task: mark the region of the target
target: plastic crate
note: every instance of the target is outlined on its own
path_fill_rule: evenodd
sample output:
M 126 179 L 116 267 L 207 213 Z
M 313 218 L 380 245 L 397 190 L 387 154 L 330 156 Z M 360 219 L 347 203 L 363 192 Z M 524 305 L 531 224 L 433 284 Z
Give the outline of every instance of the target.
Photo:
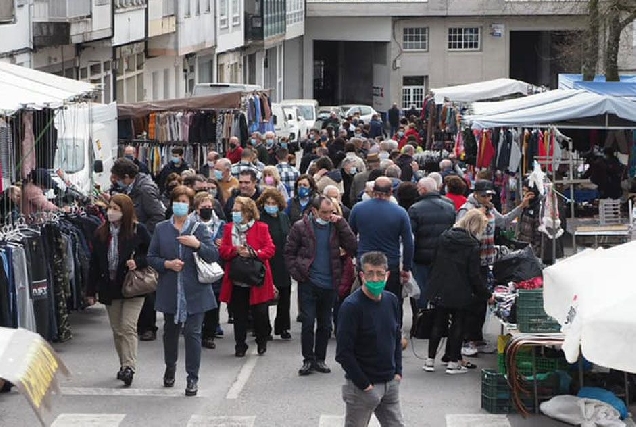
M 481 408 L 492 414 L 505 414 L 517 412 L 511 398 L 511 391 L 506 379 L 505 375 L 489 369 L 482 369 L 481 374 Z M 532 398 L 524 399 L 524 404 L 529 410 L 534 411 L 534 403 Z
M 553 318 L 546 314 L 543 307 L 543 289 L 535 290 L 519 290 L 519 294 L 517 300 L 517 322 L 518 330 L 523 333 L 541 333 L 560 332 L 561 328 L 559 323 Z
M 535 359 L 536 373 L 547 373 L 559 370 L 569 371 L 571 368 L 564 357 L 554 358 L 536 355 Z M 517 372 L 524 376 L 530 376 L 533 374 L 532 363 L 532 352 L 518 352 L 516 358 Z M 505 361 L 505 354 L 498 354 L 498 369 L 500 373 L 506 374 L 507 372 Z

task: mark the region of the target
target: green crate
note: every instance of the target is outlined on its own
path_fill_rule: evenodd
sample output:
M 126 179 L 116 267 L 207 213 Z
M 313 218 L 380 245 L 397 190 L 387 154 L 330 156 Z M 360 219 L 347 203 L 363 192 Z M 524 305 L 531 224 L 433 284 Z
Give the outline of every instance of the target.
M 536 290 L 519 290 L 517 301 L 517 322 L 518 330 L 523 333 L 541 333 L 560 332 L 560 325 L 556 320 L 545 313 L 543 306 L 543 289 Z
M 570 366 L 565 359 L 564 356 L 556 358 L 537 355 L 535 358 L 536 373 L 547 373 L 559 370 L 570 371 Z M 517 371 L 524 376 L 530 376 L 533 374 L 532 363 L 532 352 L 518 352 L 516 358 Z M 505 354 L 498 354 L 498 371 L 501 373 L 507 374 Z
M 505 375 L 488 369 L 482 369 L 481 374 L 481 408 L 492 414 L 505 414 L 517 412 L 512 400 L 510 387 L 507 382 Z M 534 411 L 534 403 L 532 398 L 524 399 L 524 404 L 530 411 Z

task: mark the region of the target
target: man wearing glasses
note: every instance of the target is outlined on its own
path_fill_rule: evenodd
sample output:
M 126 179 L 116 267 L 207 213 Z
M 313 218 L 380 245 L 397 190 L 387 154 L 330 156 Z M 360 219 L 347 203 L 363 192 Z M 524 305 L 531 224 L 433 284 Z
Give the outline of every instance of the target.
M 480 238 L 480 257 L 482 279 L 486 285 L 489 268 L 496 261 L 495 232 L 496 227 L 504 227 L 521 214 L 522 210 L 529 205 L 530 197 L 524 196 L 520 205 L 505 215 L 501 214 L 493 205 L 493 198 L 496 193 L 492 182 L 485 180 L 479 180 L 475 182 L 473 193 L 469 196 L 467 201 L 459 210 L 457 214 L 457 220 L 461 219 L 470 209 L 482 209 L 488 219 L 488 224 L 483 234 Z M 473 321 L 467 323 L 469 327 L 467 336 L 468 344 L 462 348 L 462 354 L 466 356 L 475 356 L 478 352 L 487 353 L 491 352 L 495 349 L 485 344 L 483 337 L 483 326 L 485 322 L 487 303 L 479 302 L 470 311 L 474 317 Z

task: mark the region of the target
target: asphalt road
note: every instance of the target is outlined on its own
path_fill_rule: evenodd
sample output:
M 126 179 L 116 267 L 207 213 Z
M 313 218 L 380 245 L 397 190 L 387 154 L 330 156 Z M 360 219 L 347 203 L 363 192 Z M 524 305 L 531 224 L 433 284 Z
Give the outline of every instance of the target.
M 172 390 L 162 387 L 163 355 L 161 340 L 140 343 L 138 369 L 132 387 L 126 388 L 114 377 L 119 367 L 104 306 L 96 306 L 71 316 L 74 338 L 66 343 L 54 346 L 73 374 L 70 379 L 61 378 L 62 395 L 55 397 L 52 414 L 48 420 L 55 427 L 83 426 L 98 427 L 136 426 L 245 427 L 335 427 L 343 425 L 344 404 L 341 399 L 341 386 L 344 381 L 343 371 L 334 360 L 335 340 L 331 340 L 328 352 L 328 363 L 332 369 L 332 374 L 315 373 L 306 377 L 299 377 L 297 371 L 303 362 L 300 352 L 300 324 L 294 322 L 291 341 L 275 340 L 269 343 L 266 356 L 256 356 L 256 346 L 251 339 L 248 357 L 241 359 L 235 358 L 232 330 L 223 307 L 222 319 L 225 338 L 219 339 L 215 350 L 203 349 L 199 395 L 193 398 L 184 396 L 185 380 L 183 342 L 181 346 L 176 385 Z M 406 425 L 421 427 L 480 427 L 563 426 L 539 414 L 525 419 L 517 415 L 491 415 L 480 409 L 480 373 L 478 368 L 464 375 L 449 376 L 440 368 L 434 373 L 426 373 L 421 369 L 423 362 L 414 355 L 410 345 L 404 354 L 404 377 L 401 387 L 401 401 Z M 0 397 L 0 426 L 38 426 L 39 422 L 22 396 L 13 392 Z M 480 367 L 495 367 L 496 355 L 481 356 L 473 361 Z M 426 354 L 426 341 L 415 341 L 415 351 L 422 356 Z M 406 330 L 410 327 L 410 313 L 405 303 Z M 160 332 L 163 321 L 159 314 Z

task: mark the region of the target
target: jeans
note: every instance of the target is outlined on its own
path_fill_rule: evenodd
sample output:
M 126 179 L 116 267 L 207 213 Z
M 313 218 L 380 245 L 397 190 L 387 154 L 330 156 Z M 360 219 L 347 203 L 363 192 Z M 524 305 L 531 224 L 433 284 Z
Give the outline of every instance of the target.
M 280 335 L 284 331 L 289 331 L 291 328 L 290 309 L 291 301 L 291 286 L 278 288 L 279 294 L 279 299 L 277 305 L 275 322 L 274 323 L 274 328 L 275 334 Z
M 442 307 L 436 307 L 435 311 L 434 322 L 429 343 L 428 358 L 435 359 L 440 342 L 445 328 L 448 327 L 448 335 L 446 349 L 446 354 L 451 362 L 457 362 L 462 359 L 461 350 L 463 339 L 463 330 L 466 319 L 466 311 L 463 309 L 454 309 Z M 449 327 L 447 326 L 450 318 L 451 323 Z
M 417 307 L 420 309 L 425 309 L 428 302 L 425 295 L 427 287 L 428 282 L 428 278 L 430 270 L 430 266 L 423 264 L 414 264 L 413 273 L 415 279 L 421 292 L 421 294 L 417 302 Z
M 389 382 L 373 384 L 373 390 L 365 391 L 358 388 L 352 381 L 348 380 L 342 388 L 342 396 L 346 406 L 345 427 L 364 427 L 368 426 L 371 416 L 374 412 L 382 427 L 404 427 L 404 423 L 399 400 L 399 392 L 400 382 L 395 379 Z
M 328 289 L 319 287 L 310 282 L 299 284 L 299 290 L 301 306 L 302 326 L 301 340 L 302 344 L 302 353 L 304 362 L 325 361 L 328 342 L 331 335 L 332 328 L 331 317 L 334 300 L 336 296 L 336 291 L 332 289 Z M 314 332 L 314 327 L 317 322 L 317 326 Z
M 138 341 L 136 324 L 144 301 L 144 297 L 137 297 L 126 299 L 117 299 L 113 300 L 111 305 L 106 306 L 110 324 L 113 334 L 114 342 L 120 363 L 120 368 L 129 367 L 135 370 L 136 368 Z
M 164 359 L 166 366 L 175 367 L 178 359 L 178 348 L 179 338 L 182 327 L 185 340 L 185 366 L 189 381 L 190 380 L 198 381 L 198 376 L 200 365 L 202 345 L 201 344 L 201 332 L 204 315 L 204 313 L 188 314 L 185 324 L 174 324 L 174 314 L 164 313 L 164 333 L 163 337 L 164 351 Z
M 258 345 L 266 345 L 270 327 L 267 304 L 250 305 L 250 296 L 251 288 L 247 287 L 233 286 L 230 304 L 234 317 L 235 350 L 246 350 L 248 346 L 246 342 L 248 322 L 248 316 L 251 310 L 254 330 L 256 334 L 256 341 Z
M 154 292 L 145 296 L 145 300 L 138 319 L 137 326 L 137 330 L 140 335 L 148 331 L 156 332 L 158 328 L 156 326 L 156 320 L 155 301 L 156 295 Z

